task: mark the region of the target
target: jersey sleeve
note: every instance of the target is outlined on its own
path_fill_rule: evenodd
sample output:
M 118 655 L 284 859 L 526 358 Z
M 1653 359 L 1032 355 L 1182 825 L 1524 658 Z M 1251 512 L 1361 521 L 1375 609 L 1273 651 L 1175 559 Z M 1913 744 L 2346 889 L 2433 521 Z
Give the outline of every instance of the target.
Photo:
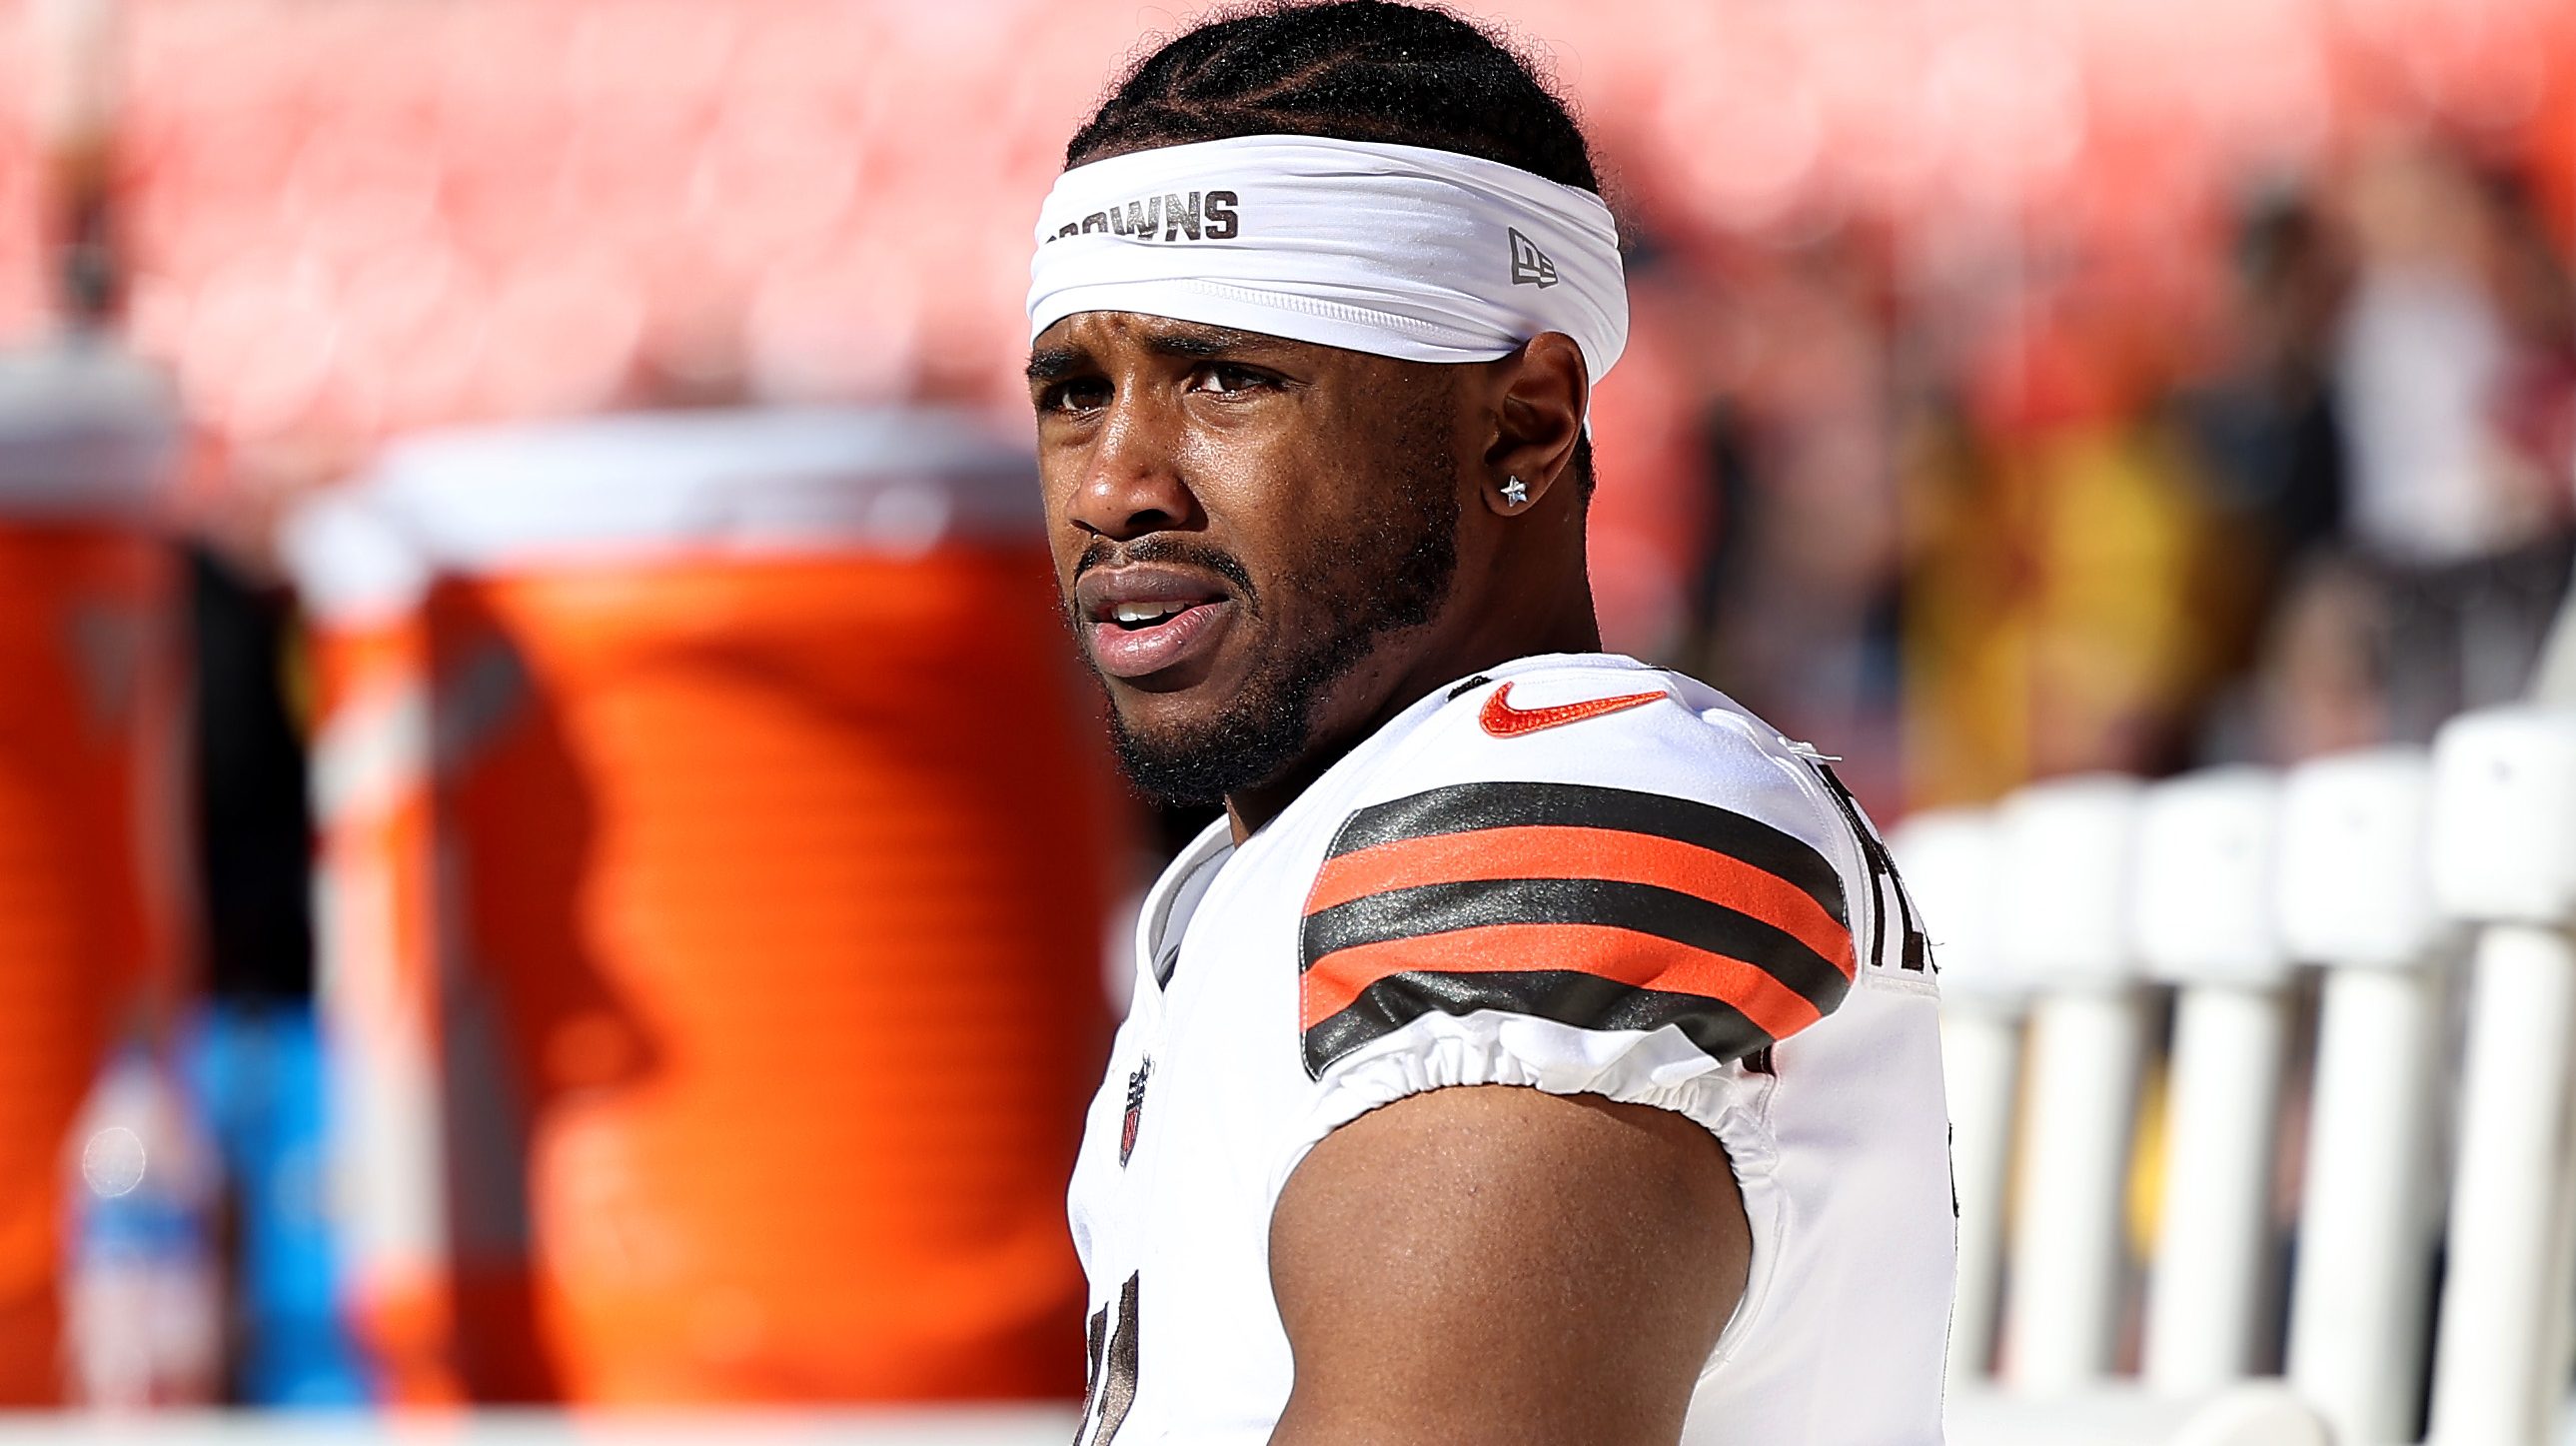
M 1435 788 L 1360 810 L 1342 826 L 1308 897 L 1301 925 L 1301 1025 L 1310 1075 L 1426 1015 L 1490 1011 L 1595 1031 L 1673 1030 L 1716 1064 L 1733 1063 L 1805 1028 L 1833 1009 L 1850 987 L 1856 958 L 1837 868 L 1817 850 L 1780 828 L 1720 804 L 1587 782 L 1470 782 Z
M 1305 1067 L 1318 1086 L 1296 1155 L 1344 1122 L 1408 1094 L 1454 1085 L 1512 1084 L 1657 1106 L 1686 1114 L 1719 1135 L 1741 1166 L 1768 1148 L 1766 1131 L 1748 1121 L 1774 1046 L 1830 1015 L 1854 985 L 1857 949 L 1849 903 L 1868 882 L 1866 860 L 1820 771 L 1741 712 L 1688 696 L 1678 678 L 1669 699 L 1518 736 L 1480 729 L 1472 696 L 1428 728 L 1422 746 L 1383 770 L 1384 784 L 1339 823 L 1302 905 L 1298 1019 Z M 1515 677 L 1527 709 L 1637 692 L 1641 674 L 1632 670 L 1605 677 Z

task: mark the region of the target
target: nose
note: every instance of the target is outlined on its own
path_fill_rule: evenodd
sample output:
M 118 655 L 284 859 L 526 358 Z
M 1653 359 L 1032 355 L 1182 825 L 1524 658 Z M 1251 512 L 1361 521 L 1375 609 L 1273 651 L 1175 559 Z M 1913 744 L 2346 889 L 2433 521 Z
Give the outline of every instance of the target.
M 1083 531 L 1121 542 L 1159 531 L 1196 526 L 1199 520 L 1197 500 L 1182 475 L 1178 462 L 1178 419 L 1165 410 L 1140 401 L 1122 385 L 1082 462 L 1068 510 L 1068 520 Z

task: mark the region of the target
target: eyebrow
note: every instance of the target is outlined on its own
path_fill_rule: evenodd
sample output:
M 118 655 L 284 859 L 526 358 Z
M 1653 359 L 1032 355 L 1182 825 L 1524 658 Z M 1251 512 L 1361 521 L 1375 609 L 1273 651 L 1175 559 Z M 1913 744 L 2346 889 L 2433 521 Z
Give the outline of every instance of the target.
M 1272 351 L 1287 343 L 1285 339 L 1237 329 L 1194 324 L 1188 330 L 1159 333 L 1143 338 L 1141 346 L 1155 356 L 1202 360 Z M 1033 349 L 1024 372 L 1032 383 L 1044 384 L 1060 381 L 1094 364 L 1087 350 L 1071 346 L 1050 346 Z
M 1051 383 L 1072 375 L 1089 361 L 1087 353 L 1073 347 L 1042 347 L 1032 351 L 1026 367 L 1026 376 L 1033 383 Z

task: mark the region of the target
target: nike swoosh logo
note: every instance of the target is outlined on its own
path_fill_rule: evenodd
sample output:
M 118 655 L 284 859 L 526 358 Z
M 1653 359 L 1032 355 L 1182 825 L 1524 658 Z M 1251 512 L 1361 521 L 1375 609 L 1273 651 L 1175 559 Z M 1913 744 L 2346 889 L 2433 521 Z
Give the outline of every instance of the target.
M 1665 690 L 1659 690 L 1532 709 L 1515 708 L 1507 701 L 1512 684 L 1507 681 L 1495 689 L 1483 706 L 1478 719 L 1485 730 L 1495 737 L 1512 737 L 1638 707 L 1670 696 Z

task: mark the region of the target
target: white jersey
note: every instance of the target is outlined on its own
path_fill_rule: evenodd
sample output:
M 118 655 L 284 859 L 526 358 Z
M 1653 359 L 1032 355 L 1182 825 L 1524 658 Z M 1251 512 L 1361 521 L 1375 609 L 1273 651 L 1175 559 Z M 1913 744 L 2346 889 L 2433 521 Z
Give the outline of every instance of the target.
M 1684 1442 L 1891 1446 L 1938 1441 L 1955 1233 L 1932 969 L 1883 845 L 1818 760 L 1706 685 L 1620 656 L 1525 658 L 1420 701 L 1352 751 L 1239 847 L 1221 819 L 1178 857 L 1147 896 L 1139 931 L 1135 998 L 1094 1105 L 1070 1193 L 1072 1231 L 1090 1282 L 1090 1387 L 1079 1446 L 1261 1446 L 1291 1390 L 1292 1357 L 1270 1288 L 1271 1215 L 1288 1176 L 1324 1135 L 1376 1106 L 1441 1086 L 1503 1083 L 1643 1104 L 1687 1115 L 1722 1141 L 1739 1182 L 1753 1241 L 1750 1279 L 1693 1395 Z

